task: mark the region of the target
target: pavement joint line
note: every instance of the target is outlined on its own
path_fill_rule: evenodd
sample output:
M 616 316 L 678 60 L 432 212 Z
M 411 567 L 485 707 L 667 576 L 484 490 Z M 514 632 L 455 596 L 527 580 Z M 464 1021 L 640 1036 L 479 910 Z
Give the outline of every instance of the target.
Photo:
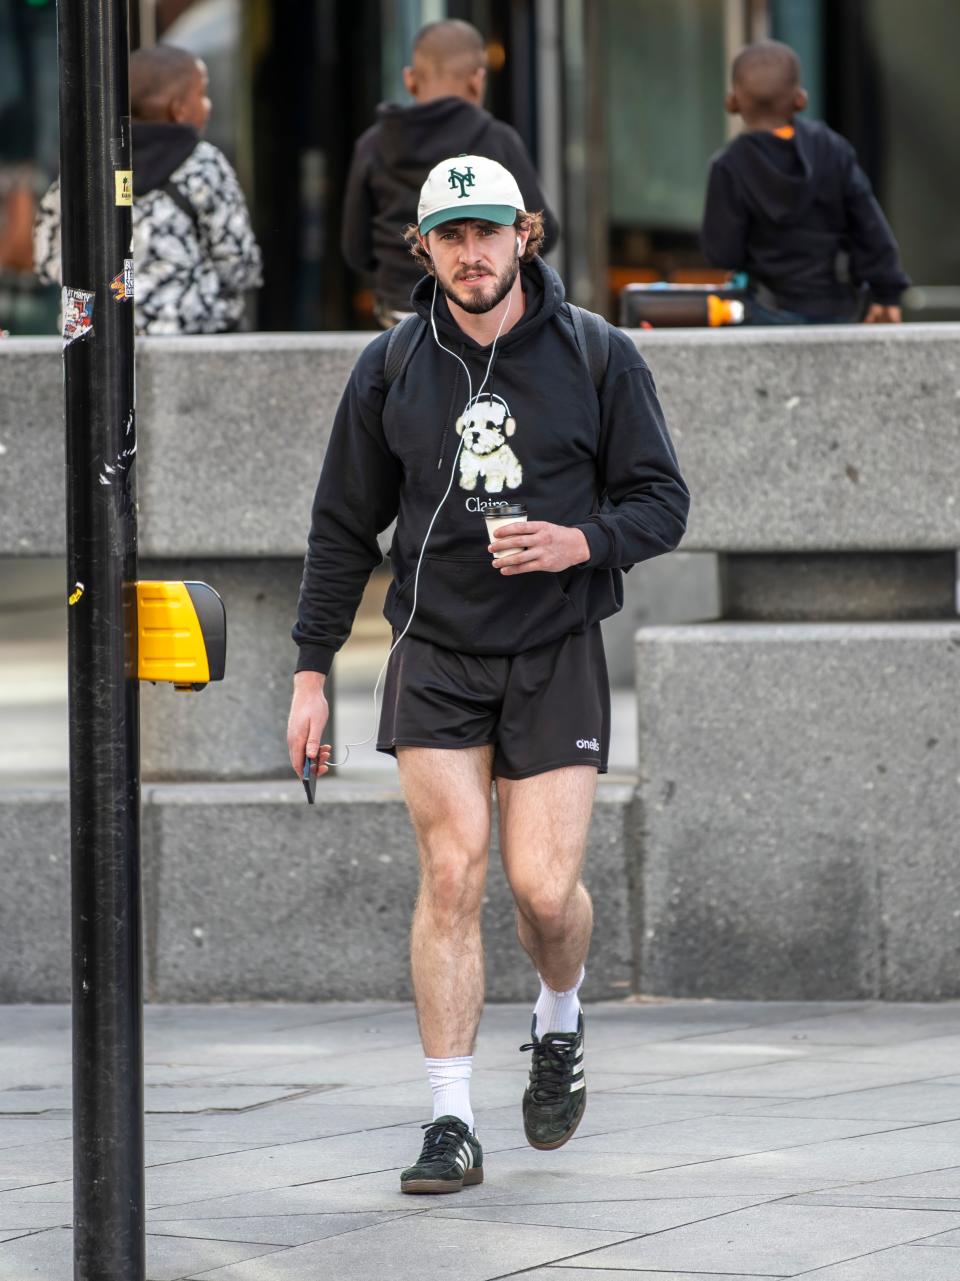
M 229 1215 L 221 1214 L 185 1215 L 183 1219 L 160 1220 L 156 1222 L 171 1224 L 192 1220 L 198 1220 L 204 1222 L 236 1219 L 241 1220 L 252 1218 L 296 1218 L 309 1217 L 314 1218 L 342 1217 L 350 1215 L 366 1215 L 375 1214 L 390 1215 L 396 1218 L 409 1217 L 414 1214 L 423 1214 L 427 1210 L 406 1208 L 393 1210 L 375 1209 L 316 1211 L 299 1209 L 286 1212 L 272 1211 L 267 1214 L 257 1214 Z M 148 1225 L 148 1234 L 159 1235 L 151 1232 Z
M 390 1220 L 386 1220 L 380 1223 L 366 1224 L 348 1228 L 342 1233 L 336 1233 L 326 1238 L 319 1238 L 318 1241 L 339 1239 L 344 1236 L 367 1230 L 375 1230 L 392 1222 L 397 1218 L 409 1218 L 422 1215 L 424 1211 L 415 1210 L 400 1213 Z M 193 1278 L 201 1278 L 211 1273 L 219 1270 L 225 1265 L 219 1264 L 214 1268 L 192 1273 L 177 1280 L 180 1281 L 193 1281 Z M 299 1247 L 284 1245 L 279 1250 L 272 1252 L 279 1256 Z M 300 1244 L 315 1244 L 319 1242 L 315 1241 Z M 368 1211 L 368 1213 L 378 1213 L 375 1211 Z M 252 1244 L 267 1244 L 265 1243 L 248 1243 Z
M 196 1117 L 222 1115 L 240 1115 L 255 1112 L 273 1104 L 293 1101 L 319 1093 L 329 1092 L 339 1087 L 335 1085 L 321 1085 L 312 1087 L 305 1087 L 288 1094 L 241 1107 L 216 1108 L 212 1107 L 192 1110 L 166 1109 L 144 1109 L 144 1116 L 185 1116 Z M 190 1082 L 179 1082 L 149 1087 L 170 1089 L 197 1088 Z M 251 1085 L 247 1088 L 287 1088 L 282 1085 L 276 1087 Z
M 820 1193 L 791 1194 L 788 1200 L 796 1200 L 796 1203 L 813 1207 L 820 1205 L 830 1206 L 834 1208 L 868 1208 L 897 1212 L 910 1212 L 927 1211 L 940 1214 L 946 1213 L 953 1214 L 960 1214 L 960 1206 L 949 1206 L 939 1207 L 926 1204 L 922 1206 L 913 1205 L 909 1206 L 888 1205 L 878 1206 L 867 1206 L 859 1205 L 848 1200 L 840 1201 L 806 1200 L 802 1198 L 821 1197 Z M 956 1200 L 951 1198 L 904 1198 L 928 1202 L 934 1200 Z M 869 1198 L 859 1198 L 863 1200 Z
M 246 1245 L 278 1247 L 275 1252 L 279 1253 L 286 1249 L 292 1248 L 289 1243 L 279 1242 L 245 1240 L 237 1238 L 219 1238 L 197 1237 L 187 1234 L 162 1233 L 152 1232 L 147 1227 L 146 1236 L 153 1237 L 159 1241 L 193 1241 L 229 1245 Z M 335 1233 L 328 1238 L 317 1238 L 314 1240 L 333 1239 L 339 1234 Z M 315 1241 L 298 1243 L 301 1244 L 314 1244 Z
M 914 1177 L 913 1175 L 897 1176 L 885 1175 L 879 1178 L 866 1180 L 855 1180 L 851 1183 L 831 1185 L 819 1191 L 831 1191 L 835 1188 L 843 1188 L 850 1189 L 856 1187 L 868 1187 L 875 1183 L 881 1183 L 889 1181 L 893 1177 Z M 954 1170 L 960 1170 L 960 1162 L 956 1162 L 942 1167 L 932 1167 L 914 1173 L 924 1175 L 947 1172 Z M 811 1192 L 818 1191 L 814 1188 Z
M 466 1222 L 470 1223 L 483 1222 L 504 1222 L 499 1220 L 489 1220 L 479 1219 L 465 1214 L 461 1215 L 449 1212 L 445 1212 L 439 1207 L 428 1208 L 424 1213 L 430 1219 L 442 1214 L 442 1221 Z M 616 1233 L 617 1229 L 586 1227 L 579 1225 L 549 1225 L 557 1230 L 587 1232 Z M 520 1220 L 508 1220 L 509 1223 L 524 1227 L 538 1227 L 544 1225 Z M 612 1245 L 629 1243 L 627 1239 L 623 1241 L 607 1243 Z M 476 1209 L 482 1209 L 483 1205 L 478 1205 Z
M 908 1077 L 901 1081 L 891 1081 L 874 1085 L 862 1085 L 856 1088 L 816 1094 L 817 1100 L 892 1088 L 909 1085 L 936 1083 L 958 1075 L 955 1070 L 924 1077 Z M 783 1057 L 766 1062 L 759 1062 L 732 1068 L 722 1067 L 705 1072 L 697 1072 L 665 1077 L 666 1080 L 688 1080 L 692 1081 L 724 1073 L 737 1073 L 754 1071 L 759 1068 L 781 1065 L 787 1062 Z M 837 1063 L 845 1061 L 826 1058 L 820 1059 L 813 1056 L 801 1056 L 790 1061 L 791 1065 L 796 1062 Z M 639 1095 L 644 1093 L 644 1087 L 620 1087 L 630 1089 L 631 1093 Z M 782 1098 L 787 1102 L 787 1096 L 771 1095 L 772 1096 L 753 1095 L 749 1097 L 769 1097 L 775 1101 Z M 805 1101 L 804 1096 L 789 1096 L 797 1101 Z M 955 1086 L 953 1081 L 945 1081 L 948 1085 Z M 959 1081 L 954 1088 L 960 1088 Z
M 760 1278 L 764 1281 L 790 1281 L 808 1274 L 794 1274 L 744 1273 L 732 1274 L 728 1272 L 720 1273 L 700 1269 L 696 1272 L 683 1271 L 678 1273 L 673 1269 L 674 1275 L 680 1277 L 689 1276 L 694 1278 L 709 1277 L 728 1278 L 732 1276 L 743 1277 Z M 648 1274 L 653 1275 L 663 1275 L 663 1269 L 603 1269 L 585 1268 L 580 1270 L 594 1271 L 607 1277 L 615 1278 L 617 1272 L 622 1271 L 630 1275 Z M 570 1265 L 564 1264 L 547 1266 L 557 1266 L 562 1270 L 568 1270 Z
M 688 1201 L 729 1199 L 737 1194 L 729 1193 L 718 1193 L 714 1194 L 691 1194 L 664 1196 L 642 1196 L 599 1198 L 529 1202 L 512 1199 L 500 1202 L 494 1201 L 482 1201 L 482 1207 L 500 1208 L 519 1206 L 536 1207 L 534 1206 L 613 1204 L 655 1203 L 681 1200 Z M 756 1204 L 763 1205 L 797 1196 L 810 1194 L 788 1194 L 776 1193 L 763 1196 Z M 720 1217 L 709 1215 L 705 1218 Z
M 486 1281 L 505 1281 L 509 1278 L 518 1277 L 536 1270 L 535 1268 L 572 1266 L 571 1262 L 598 1252 L 595 1250 L 588 1250 L 561 1257 L 559 1260 L 551 1260 L 532 1267 L 528 1266 L 521 1269 L 501 1274 Z M 609 1244 L 618 1246 L 628 1244 L 642 1239 L 645 1234 L 636 1234 Z
M 918 1242 L 924 1241 L 926 1237 L 920 1237 L 907 1241 L 900 1241 L 893 1245 L 889 1245 L 876 1250 L 869 1250 L 857 1255 L 835 1260 L 827 1264 L 817 1266 L 802 1273 L 795 1274 L 798 1278 L 815 1277 L 818 1272 L 824 1271 L 828 1268 L 837 1266 L 880 1255 L 887 1250 L 911 1247 L 916 1247 Z

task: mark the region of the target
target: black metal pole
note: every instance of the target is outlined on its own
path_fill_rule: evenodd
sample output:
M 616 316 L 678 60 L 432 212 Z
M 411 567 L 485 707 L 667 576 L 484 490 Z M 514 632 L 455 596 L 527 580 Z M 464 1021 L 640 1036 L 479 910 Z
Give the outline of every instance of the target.
M 61 179 L 68 551 L 74 1090 L 74 1281 L 142 1281 L 145 1275 L 140 867 L 139 699 L 135 646 L 136 547 L 133 290 L 131 253 L 132 201 L 127 0 L 59 0 Z

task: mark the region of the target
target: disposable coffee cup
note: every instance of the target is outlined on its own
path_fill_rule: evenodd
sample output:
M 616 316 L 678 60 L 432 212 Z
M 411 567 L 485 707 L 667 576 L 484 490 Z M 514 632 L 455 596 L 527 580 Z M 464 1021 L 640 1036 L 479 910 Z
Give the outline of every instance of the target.
M 498 507 L 489 512 L 483 513 L 487 529 L 489 544 L 495 545 L 495 531 L 504 526 L 516 523 L 526 522 L 528 518 L 526 506 L 519 503 L 515 503 Z M 494 554 L 496 558 L 501 559 L 517 554 L 521 548 L 509 548 Z

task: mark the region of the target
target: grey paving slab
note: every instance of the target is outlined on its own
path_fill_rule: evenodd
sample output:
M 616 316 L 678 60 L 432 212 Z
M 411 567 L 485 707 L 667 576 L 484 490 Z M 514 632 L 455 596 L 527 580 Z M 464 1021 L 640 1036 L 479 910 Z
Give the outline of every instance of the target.
M 43 1087 L 34 1088 L 21 1086 L 0 1091 L 0 1114 L 13 1116 L 54 1112 L 64 1112 L 70 1108 L 72 1100 L 71 1091 L 67 1084 L 59 1086 Z
M 0 1215 L 7 1202 L 25 1207 L 32 1205 L 38 1207 L 56 1207 L 56 1215 L 59 1219 L 60 1209 L 64 1204 L 72 1202 L 72 1181 L 65 1180 L 57 1182 L 35 1184 L 0 1192 Z M 68 1219 L 72 1218 L 72 1211 L 67 1215 Z
M 952 1076 L 960 1058 L 960 1036 L 953 1032 L 942 1032 L 942 1034 L 918 1040 L 907 1034 L 903 1044 L 887 1044 L 828 1047 L 827 1053 L 829 1058 L 846 1063 L 905 1063 L 922 1067 L 925 1075 L 935 1072 L 944 1077 Z
M 386 1212 L 409 1211 L 409 1200 L 400 1194 L 397 1172 L 391 1170 L 324 1181 L 222 1196 L 192 1197 L 173 1197 L 165 1204 L 151 1206 L 148 1211 L 148 1225 L 168 1222 L 186 1217 L 218 1218 L 381 1211 Z M 475 1200 L 482 1188 L 470 1189 L 470 1201 Z
M 207 1270 L 242 1260 L 251 1260 L 274 1252 L 276 1247 L 219 1241 L 191 1241 L 175 1238 L 149 1237 L 147 1243 L 147 1281 L 176 1281 L 184 1275 L 184 1267 Z M 0 1281 L 25 1281 L 32 1276 L 46 1281 L 73 1281 L 73 1259 L 72 1230 L 54 1229 L 19 1238 L 0 1245 Z
M 960 1247 L 960 1230 L 952 1229 L 939 1234 L 928 1243 L 930 1244 L 940 1246 Z
M 858 1259 L 851 1260 L 816 1271 L 814 1281 L 956 1281 L 960 1274 L 960 1261 L 955 1250 L 924 1244 L 898 1247 L 871 1252 Z
M 653 1125 L 675 1120 L 704 1117 L 716 1114 L 749 1114 L 759 1100 L 713 1096 L 646 1096 L 614 1092 L 605 1094 L 594 1091 L 591 1075 L 589 1105 L 577 1133 L 577 1139 L 626 1127 Z M 484 1109 L 481 1122 L 483 1126 L 515 1123 L 519 1106 L 515 1097 L 502 1107 Z
M 778 1065 L 785 1059 L 802 1059 L 805 1052 L 786 1050 L 762 1045 L 735 1047 L 725 1044 L 706 1043 L 689 1040 L 627 1045 L 617 1049 L 604 1048 L 594 1055 L 591 1037 L 592 1028 L 587 1030 L 585 1047 L 593 1067 L 601 1067 L 604 1072 L 647 1073 L 665 1079 L 765 1066 L 769 1064 Z
M 419 1151 L 422 1138 L 419 1126 L 388 1127 L 365 1132 L 361 1141 L 351 1134 L 256 1148 L 221 1157 L 198 1158 L 173 1164 L 148 1167 L 146 1183 L 148 1207 L 208 1198 L 212 1188 L 222 1195 L 268 1190 L 300 1184 L 319 1184 L 326 1180 L 341 1180 L 352 1175 L 399 1170 L 410 1163 Z M 508 1144 L 523 1144 L 522 1136 L 517 1131 L 501 1142 Z M 651 1158 L 644 1168 L 663 1163 L 660 1158 Z M 498 1143 L 488 1142 L 489 1151 L 496 1151 Z
M 728 1214 L 720 1222 L 708 1221 L 679 1227 L 671 1232 L 608 1247 L 577 1260 L 579 1265 L 594 1268 L 642 1268 L 682 1271 L 740 1272 L 757 1275 L 800 1274 L 874 1250 L 910 1241 L 946 1228 L 945 1216 L 919 1211 L 891 1213 L 874 1210 L 830 1207 L 810 1207 L 793 1204 L 757 1206 Z
M 314 1281 L 318 1275 L 334 1277 L 374 1277 L 381 1281 L 423 1281 L 425 1260 L 455 1260 L 458 1281 L 483 1281 L 590 1250 L 619 1234 L 573 1228 L 544 1228 L 526 1225 L 474 1222 L 464 1220 L 446 1221 L 417 1215 L 284 1251 L 253 1263 L 241 1263 L 207 1272 L 201 1281 Z
M 207 1113 L 186 1117 L 153 1115 L 146 1119 L 145 1131 L 148 1138 L 177 1138 L 206 1141 L 233 1141 L 254 1145 L 332 1136 L 338 1134 L 357 1133 L 389 1126 L 423 1123 L 427 1100 L 425 1091 L 421 1103 L 411 1107 L 361 1106 L 338 1102 L 336 1095 L 329 1096 L 326 1105 L 321 1105 L 315 1096 L 307 1096 L 237 1113 Z
M 636 1234 L 662 1232 L 689 1223 L 713 1218 L 757 1204 L 756 1198 L 731 1196 L 708 1199 L 631 1199 L 615 1180 L 606 1180 L 611 1199 L 604 1201 L 582 1200 L 576 1202 L 504 1204 L 493 1202 L 474 1207 L 457 1205 L 429 1210 L 430 1217 L 521 1223 L 548 1226 L 567 1227 L 575 1217 L 578 1226 Z
M 877 1177 L 867 1185 L 861 1182 L 856 1191 L 873 1196 L 887 1196 L 923 1198 L 960 1198 L 960 1161 L 941 1168 L 934 1168 L 885 1178 L 880 1170 Z
M 772 1169 L 780 1180 L 795 1179 L 794 1191 L 819 1190 L 832 1185 L 871 1182 L 875 1187 L 876 1181 L 915 1174 L 924 1175 L 943 1162 L 943 1155 L 930 1143 L 910 1144 L 907 1135 L 900 1144 L 886 1144 L 880 1139 L 869 1136 L 779 1149 L 772 1156 L 764 1153 L 736 1157 L 712 1162 L 712 1173 L 722 1173 L 732 1180 L 763 1178 Z M 960 1152 L 953 1162 L 960 1168 Z
M 609 1272 L 598 1272 L 597 1270 L 563 1265 L 549 1265 L 545 1268 L 524 1272 L 522 1281 L 596 1281 L 605 1276 L 609 1277 Z M 616 1274 L 616 1281 L 627 1281 L 631 1279 L 638 1281 L 717 1281 L 718 1273 L 671 1272 L 625 1269 L 617 1269 Z M 723 1273 L 721 1281 L 755 1281 L 756 1274 L 751 1275 Z
M 292 1281 L 367 1276 L 403 1281 L 430 1250 L 469 1258 L 475 1281 L 517 1274 L 569 1281 L 606 1276 L 656 1278 L 828 1275 L 865 1257 L 910 1264 L 897 1281 L 941 1281 L 944 1254 L 960 1262 L 960 1087 L 949 1056 L 959 1047 L 954 1011 L 940 1006 L 692 1001 L 588 1005 L 589 1112 L 577 1136 L 560 1152 L 536 1153 L 523 1142 L 519 1109 L 527 1062 L 517 1051 L 530 1013 L 527 1005 L 488 1007 L 475 1059 L 475 1101 L 485 1156 L 486 1182 L 454 1198 L 420 1200 L 400 1195 L 397 1172 L 418 1152 L 430 1100 L 410 1006 L 230 1006 L 147 1009 L 151 1106 L 176 1107 L 146 1116 L 151 1281 L 201 1276 L 227 1281 Z M 0 1116 L 0 1260 L 16 1257 L 15 1281 L 60 1281 L 55 1258 L 68 1260 L 71 1217 L 70 1111 L 41 1108 L 69 1096 L 69 1011 L 15 1006 L 4 1026 L 0 1071 L 24 1112 Z M 681 1073 L 667 1082 L 650 1071 L 651 1061 Z M 932 1069 L 945 1068 L 943 1080 L 902 1080 Z M 41 1261 L 24 1267 L 18 1255 L 29 1248 Z
M 0 1194 L 0 1227 L 4 1230 L 31 1231 L 54 1227 L 67 1227 L 72 1223 L 73 1215 L 72 1201 L 64 1200 L 44 1204 L 24 1203 L 15 1198 L 11 1193 Z
M 13 1173 L 7 1174 L 4 1168 L 5 1163 L 0 1160 L 0 1189 L 6 1190 L 38 1184 L 69 1180 L 72 1176 L 72 1139 L 60 1139 L 26 1146 L 24 1150 L 10 1153 L 8 1164 Z M 179 1164 L 211 1157 L 247 1152 L 261 1146 L 250 1143 L 173 1140 L 148 1140 L 145 1144 L 145 1163 L 148 1168 Z
M 220 1218 L 192 1218 L 150 1223 L 148 1230 L 150 1235 L 219 1240 L 233 1238 L 247 1242 L 281 1246 L 304 1244 L 364 1228 L 408 1213 L 409 1209 L 392 1212 L 348 1212 L 328 1214 L 283 1214 L 264 1216 L 240 1216 Z
M 280 1083 L 276 1085 L 234 1085 L 227 1083 L 207 1083 L 201 1081 L 144 1087 L 146 1113 L 190 1113 L 218 1110 L 234 1111 L 277 1100 L 313 1087 Z M 70 1109 L 72 1099 L 71 1086 L 67 1085 L 0 1091 L 0 1114 L 45 1113 Z
M 919 1063 L 914 1068 L 891 1066 L 884 1064 L 850 1064 L 802 1058 L 743 1067 L 722 1068 L 658 1082 L 630 1087 L 634 1092 L 661 1093 L 712 1092 L 819 1099 L 827 1095 L 848 1094 L 857 1090 L 914 1081 L 926 1074 Z
M 946 1084 L 936 1080 L 919 1083 L 908 1083 L 882 1088 L 834 1093 L 829 1097 L 786 1101 L 779 1104 L 768 1103 L 755 1110 L 771 1114 L 814 1117 L 831 1117 L 926 1121 L 960 1119 L 960 1086 Z
M 0 1190 L 7 1191 L 36 1184 L 43 1184 L 69 1179 L 72 1174 L 72 1144 L 70 1140 L 57 1140 L 8 1151 L 4 1159 L 0 1160 Z
M 849 1191 L 841 1190 L 804 1194 L 796 1197 L 788 1198 L 790 1202 L 813 1205 L 845 1205 L 866 1208 L 889 1209 L 912 1209 L 938 1211 L 947 1213 L 960 1212 L 960 1198 L 940 1197 L 916 1197 L 885 1195 L 873 1195 L 858 1190 L 866 1185 L 856 1185 Z
M 648 1153 L 642 1150 L 631 1152 L 611 1152 L 581 1149 L 573 1142 L 554 1152 L 534 1152 L 523 1140 L 521 1136 L 517 1136 L 516 1146 L 502 1151 L 485 1160 L 485 1166 L 489 1168 L 488 1179 L 498 1181 L 501 1187 L 508 1186 L 519 1196 L 528 1188 L 536 1187 L 555 1173 L 576 1172 L 582 1178 L 592 1175 L 606 1180 L 615 1186 L 649 1172 L 666 1171 L 712 1162 L 715 1158 L 711 1153 L 676 1154 L 670 1153 Z
M 885 1131 L 890 1122 L 874 1123 L 817 1119 L 730 1116 L 720 1115 L 671 1122 L 651 1123 L 635 1128 L 617 1128 L 594 1135 L 576 1136 L 577 1152 L 668 1152 L 681 1156 L 696 1152 L 728 1156 L 799 1147 L 834 1139 L 867 1135 L 877 1130 Z M 890 1137 L 894 1143 L 904 1127 L 909 1128 L 911 1139 L 915 1131 L 906 1123 L 895 1123 L 898 1128 Z
M 12 1116 L 0 1117 L 0 1150 L 18 1147 L 54 1139 L 69 1138 L 72 1132 L 71 1120 L 67 1113 L 41 1117 L 20 1117 Z
M 936 1036 L 960 1036 L 960 1002 L 947 1001 L 935 1006 L 925 1004 L 866 1002 L 854 1006 L 838 1003 L 832 1008 L 825 1002 L 808 1014 L 785 1015 L 778 1020 L 769 1019 L 762 1026 L 762 1043 L 768 1045 L 808 1043 L 821 1046 L 844 1046 L 883 1047 L 884 1051 L 900 1048 L 899 1043 L 908 1040 L 915 1041 L 917 1031 L 922 1035 L 921 1045 Z M 745 1040 L 737 1030 L 721 1030 L 704 1035 L 704 1039 L 719 1043 Z

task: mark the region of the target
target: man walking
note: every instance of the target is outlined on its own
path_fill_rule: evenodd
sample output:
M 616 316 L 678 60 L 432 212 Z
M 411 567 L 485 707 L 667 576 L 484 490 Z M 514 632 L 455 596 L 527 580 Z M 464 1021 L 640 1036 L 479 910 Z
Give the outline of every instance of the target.
M 412 970 L 418 1019 L 434 1106 L 420 1158 L 400 1176 L 404 1192 L 453 1192 L 484 1177 L 469 1092 L 474 1041 L 484 999 L 480 919 L 491 826 L 491 782 L 496 785 L 504 868 L 516 903 L 518 937 L 541 977 L 532 1030 L 530 1081 L 521 1104 L 525 1134 L 534 1148 L 558 1148 L 572 1136 L 585 1110 L 583 1018 L 578 999 L 592 927 L 592 907 L 580 875 L 597 776 L 605 771 L 609 729 L 609 694 L 599 623 L 622 605 L 620 569 L 676 547 L 684 531 L 688 499 L 649 371 L 630 340 L 601 320 L 569 309 L 559 277 L 538 257 L 543 219 L 525 210 L 517 181 L 500 164 L 479 156 L 453 156 L 434 167 L 421 190 L 417 224 L 407 235 L 426 276 L 413 291 L 416 318 L 369 344 L 354 369 L 338 410 L 315 499 L 295 636 L 300 649 L 287 737 L 292 765 L 301 774 L 305 754 L 325 773 L 332 749 L 321 741 L 327 718 L 324 677 L 350 629 L 367 577 L 380 560 L 376 535 L 398 518 L 390 554 L 394 575 L 384 610 L 396 637 L 388 668 L 377 748 L 394 755 L 419 847 L 421 881 L 412 930 Z M 604 337 L 604 366 L 584 355 L 583 324 Z M 400 361 L 390 338 L 405 345 Z
M 404 244 L 403 229 L 414 220 L 420 187 L 432 167 L 445 157 L 464 153 L 484 155 L 502 163 L 516 178 L 529 209 L 544 209 L 545 252 L 557 241 L 557 222 L 545 207 L 536 172 L 518 132 L 483 109 L 487 70 L 486 47 L 478 29 L 459 19 L 444 19 L 424 25 L 414 40 L 410 66 L 403 68 L 404 85 L 414 101 L 410 104 L 384 103 L 377 110 L 377 121 L 356 143 L 346 186 L 343 211 L 342 250 L 347 263 L 357 272 L 374 272 L 375 315 L 386 329 L 411 310 L 410 294 L 420 275 Z

